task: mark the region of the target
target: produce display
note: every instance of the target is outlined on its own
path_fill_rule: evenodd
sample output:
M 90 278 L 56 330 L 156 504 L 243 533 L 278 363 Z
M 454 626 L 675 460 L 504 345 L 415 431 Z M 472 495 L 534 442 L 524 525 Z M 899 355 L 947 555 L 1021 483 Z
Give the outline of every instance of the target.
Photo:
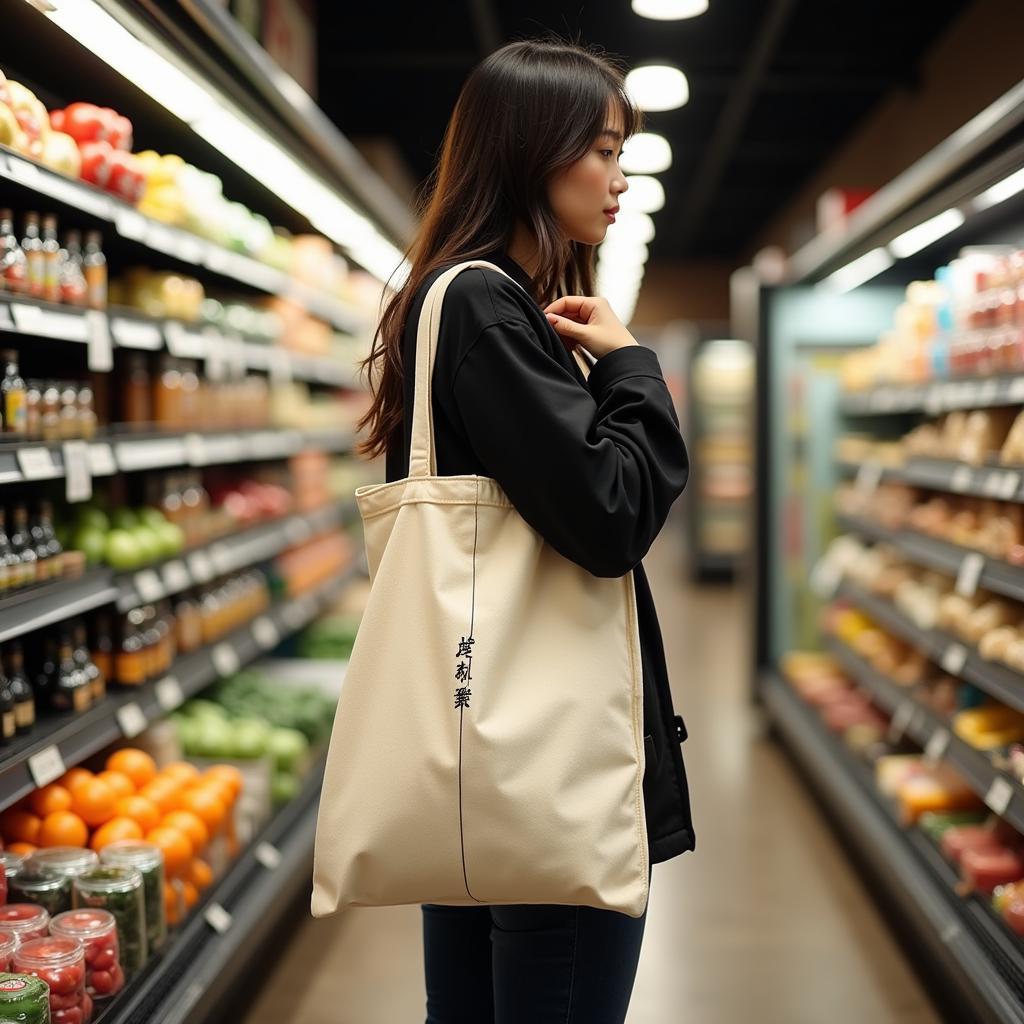
M 0 973 L 9 973 L 12 968 L 14 954 L 18 945 L 18 940 L 17 936 L 9 932 L 0 931 Z
M 50 917 L 48 912 L 42 907 L 32 904 L 10 903 L 0 907 L 0 930 L 15 936 L 20 946 L 34 939 L 43 938 L 48 935 Z
M 88 1024 L 92 1017 L 93 1003 L 85 988 L 85 962 L 83 945 L 76 939 L 45 937 L 22 943 L 14 955 L 15 974 L 32 976 L 44 982 L 48 988 L 52 1024 Z
M 145 914 L 144 892 L 142 875 L 136 868 L 108 865 L 95 868 L 75 878 L 73 885 L 73 905 L 76 911 L 88 908 L 105 910 L 115 919 L 121 966 L 125 980 L 131 980 L 144 966 L 149 955 Z
M 166 905 L 168 901 L 162 848 L 157 845 L 137 840 L 117 840 L 104 847 L 100 858 L 104 865 L 135 868 L 142 875 L 143 885 L 148 949 L 152 951 L 160 951 L 167 939 L 167 922 Z M 173 827 L 177 824 L 188 829 L 191 837 L 207 835 L 205 823 L 200 819 L 204 829 L 199 829 L 192 812 L 182 811 L 169 814 L 166 821 Z M 204 874 L 205 865 L 195 860 L 189 870 L 189 876 L 192 881 Z M 197 855 L 202 852 L 202 843 L 198 842 L 193 845 Z M 209 878 L 205 878 L 206 885 L 197 886 L 200 890 L 209 884 Z M 196 863 L 201 865 L 197 870 Z
M 51 935 L 81 943 L 84 949 L 86 993 L 94 1000 L 104 1000 L 117 994 L 124 987 L 125 977 L 121 966 L 117 924 L 113 915 L 104 910 L 73 910 L 59 915 L 50 922 Z

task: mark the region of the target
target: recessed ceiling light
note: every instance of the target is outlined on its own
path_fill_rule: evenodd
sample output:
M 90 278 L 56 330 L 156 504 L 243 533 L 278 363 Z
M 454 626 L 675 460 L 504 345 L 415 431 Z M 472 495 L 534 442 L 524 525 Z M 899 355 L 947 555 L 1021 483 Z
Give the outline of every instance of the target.
M 665 192 L 661 183 L 658 179 L 648 175 L 631 175 L 626 178 L 628 190 L 620 194 L 619 201 L 620 207 L 624 210 L 641 212 L 650 214 L 661 210 L 665 203 Z
M 695 17 L 707 11 L 710 0 L 632 0 L 632 8 L 635 13 L 641 16 L 656 20 L 678 20 Z
M 628 93 L 643 111 L 664 111 L 680 108 L 689 101 L 689 85 L 686 76 L 679 68 L 668 65 L 645 65 L 634 69 L 628 73 L 625 84 Z
M 663 136 L 652 133 L 640 133 L 633 136 L 627 141 L 619 161 L 621 169 L 629 174 L 655 174 L 670 169 L 672 161 L 671 146 Z

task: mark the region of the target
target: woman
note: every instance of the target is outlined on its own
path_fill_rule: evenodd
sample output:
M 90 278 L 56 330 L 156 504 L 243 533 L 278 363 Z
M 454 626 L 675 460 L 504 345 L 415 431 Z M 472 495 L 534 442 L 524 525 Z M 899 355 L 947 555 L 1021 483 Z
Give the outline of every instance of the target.
M 388 481 L 408 476 L 417 324 L 425 293 L 444 268 L 469 259 L 486 258 L 512 277 L 478 267 L 459 274 L 446 293 L 432 385 L 438 474 L 478 474 L 496 479 L 525 520 L 557 551 L 598 576 L 617 577 L 634 569 L 643 667 L 646 768 L 644 782 L 650 861 L 662 862 L 694 847 L 687 786 L 679 745 L 685 737 L 681 719 L 674 716 L 658 622 L 641 562 L 687 479 L 688 462 L 672 403 L 654 353 L 638 345 L 602 298 L 592 298 L 593 247 L 602 241 L 627 184 L 617 164 L 623 143 L 637 128 L 639 116 L 625 94 L 621 73 L 608 61 L 579 47 L 555 42 L 518 42 L 493 53 L 469 76 L 451 119 L 417 240 L 410 254 L 412 272 L 385 311 L 367 366 L 375 383 L 375 401 L 361 425 L 370 429 L 362 450 L 371 455 L 386 453 Z M 560 906 L 456 907 L 423 906 L 428 1024 L 622 1024 L 637 967 L 645 919 L 593 908 Z M 578 345 L 596 361 L 587 380 L 571 354 Z

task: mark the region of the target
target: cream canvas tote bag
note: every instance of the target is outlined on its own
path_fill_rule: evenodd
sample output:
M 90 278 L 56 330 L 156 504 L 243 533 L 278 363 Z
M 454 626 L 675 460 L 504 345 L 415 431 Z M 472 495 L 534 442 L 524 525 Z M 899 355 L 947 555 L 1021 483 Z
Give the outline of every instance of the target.
M 364 527 L 371 586 L 334 722 L 317 822 L 312 913 L 321 918 L 350 906 L 524 904 L 582 905 L 642 916 L 648 899 L 648 851 L 642 786 L 644 759 L 641 664 L 633 577 L 599 579 L 558 553 L 523 520 L 494 479 L 475 475 L 437 476 L 430 384 L 445 292 L 456 275 L 471 267 L 501 268 L 471 260 L 443 272 L 426 295 L 418 326 L 409 476 L 400 481 L 357 488 L 356 497 Z

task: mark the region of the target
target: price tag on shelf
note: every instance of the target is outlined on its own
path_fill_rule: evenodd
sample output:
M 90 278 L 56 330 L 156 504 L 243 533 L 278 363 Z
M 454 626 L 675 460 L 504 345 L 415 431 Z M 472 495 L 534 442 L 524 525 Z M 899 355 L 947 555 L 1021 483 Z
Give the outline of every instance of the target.
M 1014 786 L 1005 778 L 997 775 L 993 780 L 987 791 L 984 799 L 987 806 L 996 814 L 1001 816 L 1006 812 L 1012 800 L 1014 792 Z
M 153 569 L 140 571 L 134 575 L 134 588 L 143 601 L 148 603 L 160 600 L 164 595 L 164 588 L 158 575 Z
M 934 764 L 940 760 L 945 754 L 949 747 L 951 739 L 950 734 L 945 728 L 938 728 L 933 733 L 929 739 L 925 748 L 925 755 L 927 760 Z
M 163 580 L 166 593 L 177 593 L 191 586 L 191 578 L 184 563 L 179 560 L 174 560 L 163 566 Z
M 1011 500 L 1016 497 L 1019 490 L 1021 481 L 1020 474 L 1013 472 L 1007 472 L 1003 474 L 999 490 L 999 497 L 1005 500 Z
M 113 346 L 107 314 L 100 310 L 89 310 L 85 313 L 88 331 L 88 369 L 93 372 L 110 372 L 113 368 Z
M 132 739 L 144 732 L 148 725 L 148 720 L 139 705 L 134 702 L 130 702 L 118 709 L 116 715 L 119 726 L 125 738 Z
M 946 649 L 941 660 L 941 666 L 947 673 L 953 676 L 958 676 L 962 671 L 967 660 L 968 654 L 967 649 L 962 645 L 958 643 L 951 643 Z
M 262 649 L 269 650 L 275 647 L 280 641 L 280 635 L 278 629 L 271 619 L 266 616 L 259 616 L 252 624 L 253 633 L 256 640 Z
M 186 458 L 190 465 L 195 466 L 202 466 L 206 464 L 207 459 L 206 444 L 202 435 L 194 433 L 190 433 L 185 436 L 184 443 Z
M 957 577 L 955 588 L 957 594 L 967 598 L 973 597 L 977 591 L 980 578 L 984 568 L 984 558 L 980 553 L 972 552 L 963 557 Z
M 980 405 L 990 406 L 997 400 L 999 393 L 999 383 L 993 379 L 987 379 L 982 384 L 978 393 L 977 399 Z
M 173 676 L 166 676 L 155 683 L 155 693 L 160 707 L 166 712 L 170 712 L 181 706 L 185 700 L 185 695 L 178 680 Z
M 939 415 L 943 410 L 943 394 L 941 386 L 932 385 L 926 390 L 924 398 L 924 407 L 927 414 L 932 416 Z
M 56 745 L 51 745 L 28 758 L 28 766 L 30 774 L 37 788 L 48 785 L 62 776 L 66 770 L 60 751 Z
M 870 460 L 865 462 L 859 467 L 855 483 L 855 489 L 859 496 L 865 499 L 870 497 L 877 490 L 883 475 L 883 467 L 878 461 Z
M 90 468 L 89 445 L 85 440 L 67 441 L 63 445 L 63 460 L 65 468 L 66 492 L 66 500 L 70 503 L 88 501 L 92 496 L 92 477 Z
M 989 497 L 999 497 L 1002 486 L 1002 474 L 992 471 L 988 471 L 983 474 L 981 489 L 984 496 Z
M 112 448 L 108 443 L 91 443 L 88 450 L 89 466 L 92 476 L 107 476 L 116 474 L 117 468 Z
M 888 733 L 889 740 L 893 743 L 899 742 L 906 732 L 914 716 L 916 709 L 914 702 L 908 700 L 900 704 L 895 710 L 892 716 Z
M 240 666 L 240 660 L 235 648 L 229 643 L 223 642 L 216 645 L 211 653 L 214 666 L 219 675 L 223 677 L 230 676 L 237 672 Z
M 10 307 L 5 304 L 0 304 L 0 330 L 10 331 L 14 331 L 15 327 L 11 315 Z
M 45 447 L 34 447 L 17 450 L 17 456 L 23 477 L 27 480 L 50 479 L 58 475 L 58 471 L 56 467 L 50 450 Z
M 276 847 L 269 843 L 264 841 L 259 843 L 254 850 L 254 856 L 266 869 L 273 871 L 280 865 L 282 859 L 280 852 Z
M 958 493 L 963 493 L 971 489 L 973 481 L 973 475 L 972 471 L 969 467 L 961 465 L 952 472 L 950 480 L 950 486 L 952 490 Z
M 189 555 L 187 560 L 189 569 L 194 579 L 199 583 L 205 583 L 214 577 L 214 570 L 209 558 L 205 551 L 200 550 Z
M 204 918 L 213 930 L 220 934 L 225 934 L 231 927 L 233 920 L 231 914 L 224 909 L 219 903 L 212 903 L 204 910 Z
M 1008 389 L 1008 398 L 1014 402 L 1024 402 L 1024 376 L 1019 376 L 1011 380 Z

